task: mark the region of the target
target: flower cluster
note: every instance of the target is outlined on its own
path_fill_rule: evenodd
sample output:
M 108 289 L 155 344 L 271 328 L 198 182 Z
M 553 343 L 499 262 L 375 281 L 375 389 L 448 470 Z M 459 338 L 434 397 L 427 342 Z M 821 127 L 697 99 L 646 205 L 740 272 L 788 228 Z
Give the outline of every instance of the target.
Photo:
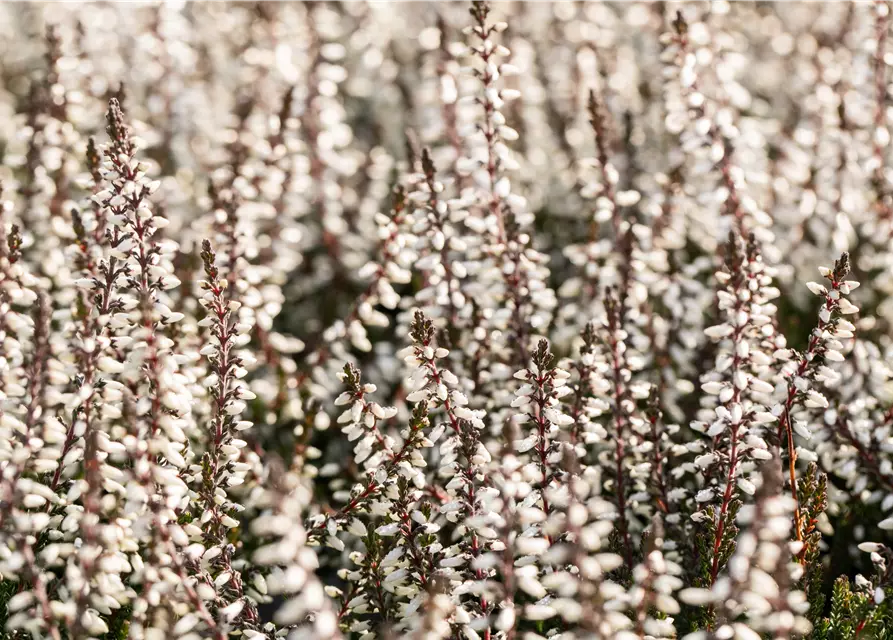
M 474 640 L 887 638 L 893 623 L 893 196 L 890 8 L 889 3 L 492 2 L 467 3 L 0 3 L 0 638 L 68 640 L 438 638 Z

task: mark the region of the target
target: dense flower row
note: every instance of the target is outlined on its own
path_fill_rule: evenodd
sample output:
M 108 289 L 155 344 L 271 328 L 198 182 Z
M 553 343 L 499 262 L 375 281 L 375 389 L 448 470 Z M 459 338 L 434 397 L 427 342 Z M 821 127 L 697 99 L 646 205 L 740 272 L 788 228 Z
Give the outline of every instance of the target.
M 436 638 L 813 639 L 885 638 L 893 624 L 893 245 L 890 4 L 715 3 L 260 3 L 0 5 L 0 637 L 14 639 Z

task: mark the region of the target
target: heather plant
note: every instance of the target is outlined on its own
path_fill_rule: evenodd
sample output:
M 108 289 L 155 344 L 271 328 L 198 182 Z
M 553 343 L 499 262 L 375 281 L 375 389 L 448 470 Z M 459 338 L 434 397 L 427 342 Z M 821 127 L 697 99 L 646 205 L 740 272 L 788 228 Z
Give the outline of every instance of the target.
M 830 640 L 890 638 L 893 625 L 893 236 L 890 5 L 873 3 L 586 2 L 0 4 L 0 637 L 12 640 L 345 638 Z

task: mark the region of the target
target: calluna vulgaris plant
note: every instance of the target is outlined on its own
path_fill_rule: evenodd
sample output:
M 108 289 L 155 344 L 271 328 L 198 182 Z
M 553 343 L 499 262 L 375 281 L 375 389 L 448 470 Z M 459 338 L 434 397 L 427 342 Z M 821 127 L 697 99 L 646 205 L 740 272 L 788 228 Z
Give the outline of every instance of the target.
M 214 3 L 0 4 L 0 636 L 10 639 L 335 639 L 880 639 L 893 637 L 893 88 L 890 3 L 716 3 Z

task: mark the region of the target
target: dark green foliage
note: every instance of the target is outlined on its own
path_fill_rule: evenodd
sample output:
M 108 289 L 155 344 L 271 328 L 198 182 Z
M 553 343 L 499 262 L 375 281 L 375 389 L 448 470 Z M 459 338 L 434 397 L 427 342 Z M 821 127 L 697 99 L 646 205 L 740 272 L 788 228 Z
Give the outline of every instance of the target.
M 18 591 L 18 583 L 19 582 L 7 579 L 0 582 L 0 629 L 5 628 L 6 622 L 8 618 L 8 602 Z
M 109 631 L 105 636 L 105 640 L 124 640 L 128 638 L 132 608 L 128 605 L 117 610 L 109 619 Z
M 386 576 L 380 564 L 387 552 L 387 545 L 383 544 L 381 538 L 374 531 L 370 530 L 364 542 L 366 550 L 365 557 L 361 563 L 360 570 L 364 584 L 363 589 L 373 610 L 372 619 L 375 626 L 389 627 L 393 619 L 392 602 L 393 596 L 383 588 L 382 583 Z
M 867 640 L 889 640 L 893 635 L 893 610 L 890 605 L 893 589 L 886 588 L 884 601 L 877 605 L 874 594 L 863 590 L 853 589 L 848 579 L 842 575 L 835 581 L 832 598 L 830 615 L 817 624 L 811 636 L 811 640 L 850 640 L 856 638 Z
M 434 329 L 432 321 L 420 311 L 416 311 L 413 322 L 410 327 L 410 335 L 413 341 L 417 344 L 426 346 L 430 344 L 434 336 Z
M 699 526 L 697 532 L 692 538 L 689 554 L 694 560 L 688 568 L 690 584 L 702 588 L 710 588 L 736 549 L 736 540 L 739 529 L 736 523 L 738 513 L 742 504 L 740 500 L 732 499 L 727 511 L 720 524 L 716 506 L 709 506 L 704 511 L 705 517 Z M 713 627 L 715 616 L 711 608 L 685 606 L 680 617 L 683 622 L 680 628 L 692 631 Z M 718 532 L 720 536 L 718 548 L 716 547 Z
M 818 519 L 827 507 L 827 475 L 818 472 L 817 467 L 814 463 L 809 465 L 806 475 L 802 477 L 798 483 L 798 493 L 801 504 L 801 535 L 804 545 L 799 557 L 804 566 L 804 575 L 799 586 L 805 593 L 810 604 L 808 619 L 815 625 L 824 612 L 825 596 L 823 590 L 823 568 L 820 554 L 822 538 L 821 532 L 817 528 Z

